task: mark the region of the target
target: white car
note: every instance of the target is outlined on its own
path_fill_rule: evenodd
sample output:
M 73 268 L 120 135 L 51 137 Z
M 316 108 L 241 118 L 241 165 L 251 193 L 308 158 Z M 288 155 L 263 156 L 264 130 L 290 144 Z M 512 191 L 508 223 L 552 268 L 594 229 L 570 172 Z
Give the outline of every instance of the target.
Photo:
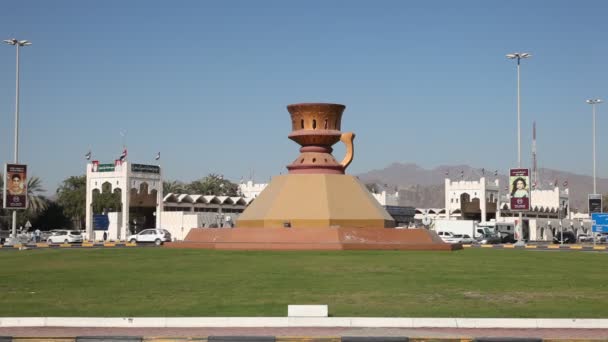
M 52 230 L 50 236 L 46 240 L 48 244 L 55 243 L 83 243 L 83 238 L 81 232 L 77 230 Z
M 171 242 L 171 233 L 165 229 L 145 229 L 137 234 L 130 236 L 128 240 L 132 243 L 150 242 L 156 245 L 160 245 L 165 242 Z
M 462 237 L 462 235 L 459 235 L 458 237 L 450 232 L 439 231 L 437 234 L 443 241 L 443 242 L 453 244 L 457 243 L 461 243 Z

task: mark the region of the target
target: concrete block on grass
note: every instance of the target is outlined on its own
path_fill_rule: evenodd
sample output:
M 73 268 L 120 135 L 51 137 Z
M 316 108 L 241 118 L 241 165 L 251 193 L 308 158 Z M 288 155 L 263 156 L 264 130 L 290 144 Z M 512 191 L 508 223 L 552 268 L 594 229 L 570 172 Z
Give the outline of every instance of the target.
M 288 317 L 328 317 L 328 305 L 288 305 Z

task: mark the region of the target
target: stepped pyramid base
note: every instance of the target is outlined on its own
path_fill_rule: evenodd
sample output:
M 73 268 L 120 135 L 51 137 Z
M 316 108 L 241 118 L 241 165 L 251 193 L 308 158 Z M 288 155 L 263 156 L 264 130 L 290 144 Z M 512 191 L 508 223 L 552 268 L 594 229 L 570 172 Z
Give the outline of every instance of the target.
M 394 220 L 370 193 L 365 186 L 357 178 L 350 175 L 322 174 L 289 174 L 275 177 L 270 183 L 240 216 L 236 223 L 238 228 L 280 228 L 287 224 L 293 229 L 336 227 L 380 228 L 395 227 Z
M 314 229 L 270 228 L 192 228 L 183 242 L 166 243 L 167 248 L 197 248 L 227 250 L 436 250 L 449 251 L 463 249 L 461 244 L 446 244 L 432 231 L 424 229 L 379 229 L 357 228 L 324 228 L 318 227 Z

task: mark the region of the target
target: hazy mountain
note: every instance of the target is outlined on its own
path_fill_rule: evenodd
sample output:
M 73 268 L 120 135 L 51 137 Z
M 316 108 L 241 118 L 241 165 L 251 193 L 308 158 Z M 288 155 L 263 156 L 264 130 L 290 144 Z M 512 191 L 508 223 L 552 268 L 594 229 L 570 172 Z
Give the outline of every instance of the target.
M 376 184 L 380 191 L 384 188 L 393 193 L 398 188 L 400 195 L 400 205 L 423 207 L 444 207 L 444 179 L 448 177 L 454 180 L 460 179 L 471 180 L 479 179 L 483 175 L 490 179 L 495 179 L 494 174 L 495 170 L 487 170 L 466 165 L 444 165 L 431 169 L 425 169 L 413 163 L 393 163 L 383 169 L 371 171 L 357 175 L 363 182 Z M 563 183 L 567 180 L 570 193 L 571 208 L 587 211 L 587 194 L 591 192 L 593 182 L 591 176 L 577 174 L 552 169 L 540 168 L 539 173 L 539 189 L 551 189 L 556 179 L 559 186 L 563 188 Z M 598 178 L 597 182 L 598 192 L 603 193 L 608 192 L 608 179 Z M 507 183 L 507 176 L 502 173 L 498 172 L 498 177 L 503 191 Z

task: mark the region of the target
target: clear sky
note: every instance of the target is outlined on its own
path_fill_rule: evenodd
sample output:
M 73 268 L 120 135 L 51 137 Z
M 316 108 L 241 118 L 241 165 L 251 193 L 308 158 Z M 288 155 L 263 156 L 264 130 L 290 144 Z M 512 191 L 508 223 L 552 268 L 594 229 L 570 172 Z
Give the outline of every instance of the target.
M 30 173 L 41 177 L 51 192 L 66 177 L 85 173 L 85 153 L 91 148 L 94 159 L 111 162 L 121 154 L 121 130 L 125 130 L 130 162 L 152 163 L 157 150 L 161 152 L 166 179 L 193 180 L 214 171 L 236 181 L 253 171 L 258 182 L 280 173 L 298 155 L 298 146 L 286 138 L 291 126 L 285 105 L 300 102 L 335 102 L 347 105 L 341 128 L 357 133 L 355 160 L 348 171 L 356 173 L 386 166 L 392 162 L 415 162 L 424 167 L 461 163 L 505 172 L 516 163 L 516 65 L 504 55 L 517 50 L 534 54 L 522 63 L 522 140 L 524 165 L 529 167 L 532 120 L 537 120 L 539 165 L 591 175 L 591 107 L 584 102 L 593 96 L 608 99 L 607 1 L 140 1 L 17 1 L 5 2 L 0 13 L 1 38 L 29 39 L 34 45 L 21 49 L 21 161 L 30 164 Z M 4 44 L 0 52 L 0 161 L 12 161 L 14 112 L 15 48 Z M 608 177 L 608 134 L 608 104 L 598 106 L 598 177 Z M 344 148 L 336 148 L 336 158 L 341 160 Z

